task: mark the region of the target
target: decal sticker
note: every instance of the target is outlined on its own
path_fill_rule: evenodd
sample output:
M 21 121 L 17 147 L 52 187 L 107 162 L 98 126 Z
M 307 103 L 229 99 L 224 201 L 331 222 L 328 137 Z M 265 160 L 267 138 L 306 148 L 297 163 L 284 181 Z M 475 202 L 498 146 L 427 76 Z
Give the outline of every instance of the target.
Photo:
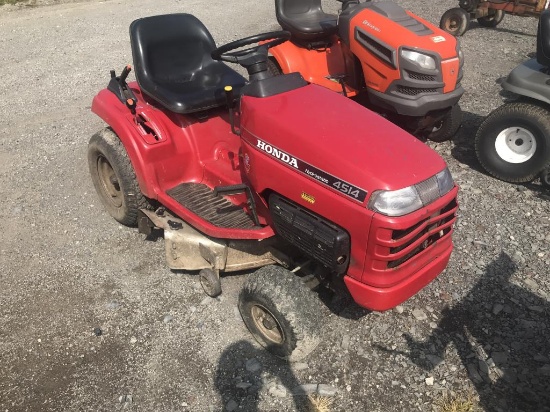
M 307 193 L 303 192 L 302 191 L 301 198 L 304 200 L 309 203 L 314 204 L 315 202 L 315 197 Z
M 446 41 L 445 37 L 441 36 L 435 36 L 431 38 L 434 43 L 437 43 Z
M 362 203 L 365 199 L 367 195 L 367 191 L 334 176 L 287 153 L 260 139 L 250 133 L 250 138 L 246 137 L 245 139 L 259 150 L 271 156 L 317 181 L 353 199 Z
M 249 153 L 245 153 L 244 158 L 244 166 L 246 173 L 249 173 L 251 168 L 250 158 L 248 154 Z
M 362 24 L 368 27 L 377 32 L 381 32 L 381 29 L 376 26 L 368 21 L 369 20 L 363 20 Z

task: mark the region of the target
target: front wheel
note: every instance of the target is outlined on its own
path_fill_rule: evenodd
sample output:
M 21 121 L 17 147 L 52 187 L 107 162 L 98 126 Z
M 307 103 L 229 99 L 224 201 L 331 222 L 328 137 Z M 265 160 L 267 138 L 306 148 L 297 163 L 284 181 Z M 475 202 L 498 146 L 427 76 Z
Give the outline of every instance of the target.
M 495 27 L 503 20 L 505 13 L 503 10 L 488 10 L 492 13 L 488 15 L 483 17 L 477 18 L 478 23 L 482 26 L 485 27 L 493 28 Z
M 550 166 L 550 116 L 546 109 L 533 103 L 521 102 L 515 102 L 503 105 L 491 113 L 480 126 L 475 138 L 475 147 L 478 160 L 485 170 L 498 179 L 513 183 L 529 182 L 536 178 L 545 168 Z
M 315 349 L 320 340 L 321 329 L 320 304 L 314 293 L 293 273 L 281 267 L 275 266 L 267 266 L 258 270 L 249 276 L 239 296 L 239 309 L 244 322 L 249 330 L 257 341 L 270 352 L 279 357 L 294 360 L 302 359 Z
M 462 120 L 462 111 L 458 103 L 457 103 L 448 111 L 442 119 L 433 126 L 433 128 L 427 137 L 430 140 L 436 142 L 443 142 L 451 139 L 455 135 L 459 128 L 461 124 Z
M 470 14 L 465 10 L 459 7 L 445 11 L 440 21 L 440 28 L 445 31 L 455 36 L 461 36 L 467 31 L 470 21 Z

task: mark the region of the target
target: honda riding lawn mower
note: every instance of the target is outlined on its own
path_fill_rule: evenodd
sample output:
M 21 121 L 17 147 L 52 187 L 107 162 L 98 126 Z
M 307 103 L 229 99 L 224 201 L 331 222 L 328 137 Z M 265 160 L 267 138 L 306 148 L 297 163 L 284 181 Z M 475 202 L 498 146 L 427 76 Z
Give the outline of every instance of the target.
M 521 16 L 540 16 L 541 12 L 547 8 L 550 2 L 549 0 L 459 0 L 459 6 L 448 10 L 444 13 L 440 21 L 440 28 L 455 36 L 461 36 L 468 30 L 471 19 L 477 19 L 480 26 L 487 27 L 496 27 L 503 20 L 505 13 Z
M 343 0 L 340 16 L 323 13 L 320 0 L 275 0 L 276 17 L 283 29 L 291 33 L 290 41 L 271 49 L 270 71 L 274 74 L 298 72 L 308 81 L 322 86 L 351 98 L 382 115 L 417 137 L 440 142 L 450 139 L 460 127 L 462 114 L 458 102 L 464 91 L 461 85 L 463 57 L 459 44 L 455 38 L 391 1 L 374 0 L 361 3 L 357 0 Z
M 452 232 L 457 210 L 456 187 L 443 159 L 434 151 L 398 127 L 351 100 L 316 85 L 309 84 L 297 73 L 272 77 L 267 70 L 268 49 L 289 39 L 289 32 L 271 32 L 238 40 L 218 48 L 206 27 L 191 14 L 174 14 L 140 18 L 129 26 L 136 81 L 127 83 L 128 67 L 118 76 L 112 70 L 109 85 L 94 98 L 92 110 L 110 126 L 90 138 L 88 160 L 93 183 L 106 210 L 120 223 L 138 227 L 143 234 L 164 233 L 168 267 L 178 270 L 196 271 L 206 293 L 213 298 L 221 293 L 220 273 L 257 269 L 249 275 L 239 296 L 239 309 L 245 324 L 259 342 L 278 356 L 300 358 L 315 347 L 321 333 L 319 302 L 310 285 L 349 295 L 360 305 L 371 310 L 388 310 L 413 295 L 445 269 L 452 250 Z M 222 61 L 242 64 L 249 74 L 248 82 Z
M 514 68 L 502 84 L 503 89 L 514 96 L 515 98 L 493 111 L 482 123 L 476 135 L 475 142 L 476 154 L 481 164 L 491 175 L 502 180 L 515 183 L 528 182 L 540 176 L 542 185 L 550 189 L 550 9 L 542 13 L 538 24 L 536 57 L 525 62 Z

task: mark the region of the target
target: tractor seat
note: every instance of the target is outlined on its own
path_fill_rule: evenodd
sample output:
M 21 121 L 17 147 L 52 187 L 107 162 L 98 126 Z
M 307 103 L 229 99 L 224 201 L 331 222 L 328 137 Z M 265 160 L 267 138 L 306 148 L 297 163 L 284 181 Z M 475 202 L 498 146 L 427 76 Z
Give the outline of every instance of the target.
M 195 16 L 188 14 L 170 14 L 143 18 L 133 21 L 130 27 L 131 45 L 136 79 L 143 92 L 166 108 L 177 113 L 191 113 L 205 110 L 225 104 L 224 86 L 231 85 L 237 94 L 246 81 L 243 77 L 223 63 L 212 59 L 210 54 L 216 47 L 214 40 L 205 26 Z
M 276 16 L 279 23 L 283 29 L 289 31 L 294 39 L 311 42 L 321 40 L 337 32 L 337 16 L 324 13 L 321 7 L 321 0 L 275 0 Z
M 550 64 L 550 9 L 547 9 L 541 13 L 539 20 L 537 34 L 537 43 L 536 58 L 538 63 L 549 68 Z

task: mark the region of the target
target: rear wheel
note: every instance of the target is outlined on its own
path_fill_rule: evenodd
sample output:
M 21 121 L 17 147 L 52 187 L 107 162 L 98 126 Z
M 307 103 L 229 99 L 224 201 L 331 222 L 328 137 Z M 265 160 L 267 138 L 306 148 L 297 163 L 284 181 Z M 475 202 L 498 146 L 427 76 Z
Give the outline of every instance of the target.
M 320 304 L 314 293 L 293 273 L 281 267 L 275 266 L 267 266 L 258 270 L 249 276 L 239 296 L 239 309 L 245 324 L 254 337 L 259 343 L 276 356 L 293 360 L 302 359 L 315 349 L 320 340 L 321 327 Z
M 128 226 L 137 226 L 137 211 L 150 205 L 141 192 L 136 178 L 135 173 L 125 149 L 117 135 L 109 127 L 91 136 L 88 148 L 88 163 L 92 181 L 102 203 L 109 214 L 117 221 Z
M 486 27 L 495 27 L 503 20 L 505 13 L 503 10 L 493 10 L 489 9 L 489 14 L 490 15 L 482 17 L 476 19 L 481 26 Z
M 431 132 L 428 134 L 427 138 L 432 141 L 437 142 L 443 142 L 451 139 L 455 135 L 459 128 L 461 124 L 462 118 L 462 112 L 459 104 L 455 104 L 445 115 L 440 121 L 435 124 Z
M 465 10 L 459 7 L 445 11 L 440 21 L 440 28 L 449 33 L 455 36 L 461 36 L 467 31 L 470 21 L 470 17 L 469 13 Z
M 550 117 L 547 110 L 535 104 L 524 102 L 515 102 L 503 105 L 491 113 L 480 126 L 475 139 L 475 147 L 477 156 L 484 169 L 495 177 L 508 182 L 518 183 L 532 181 L 546 168 L 550 166 Z

